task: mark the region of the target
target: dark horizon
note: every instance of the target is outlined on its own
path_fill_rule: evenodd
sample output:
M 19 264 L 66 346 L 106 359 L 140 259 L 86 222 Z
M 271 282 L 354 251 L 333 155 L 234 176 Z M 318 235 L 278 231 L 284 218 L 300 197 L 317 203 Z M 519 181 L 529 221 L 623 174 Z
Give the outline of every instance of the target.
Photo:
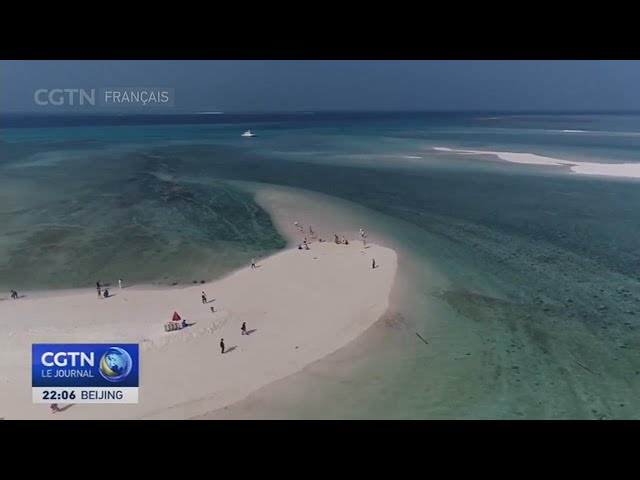
M 508 114 L 531 115 L 586 115 L 609 114 L 613 115 L 640 114 L 640 109 L 507 109 L 354 109 L 278 110 L 247 110 L 237 109 L 231 110 L 209 111 L 205 110 L 201 111 L 174 109 L 170 111 L 164 110 L 151 111 L 139 110 L 114 110 L 110 111 L 100 110 L 91 111 L 88 107 L 85 111 L 79 109 L 59 111 L 49 110 L 10 110 L 0 111 L 0 116 L 26 115 L 41 116 L 160 116 L 193 115 L 211 116 L 222 115 L 267 115 L 290 114 L 310 115 L 315 114 L 324 114 L 377 113 L 381 114 L 390 113 L 440 114 L 444 113 L 463 114 Z
M 608 60 L 254 60 L 193 61 L 189 60 L 143 61 L 94 60 L 74 61 L 0 61 L 0 110 L 4 112 L 30 112 L 38 109 L 74 111 L 87 108 L 64 99 L 48 101 L 37 92 L 102 90 L 135 89 L 154 91 L 170 90 L 171 105 L 159 103 L 148 108 L 186 112 L 219 111 L 228 112 L 375 111 L 488 111 L 507 112 L 536 111 L 613 111 L 640 110 L 640 95 L 637 86 L 640 81 L 640 61 Z M 111 99 L 107 107 L 131 112 L 134 102 Z M 143 106 L 136 100 L 136 110 Z
M 152 113 L 138 112 L 73 111 L 53 112 L 8 112 L 0 113 L 0 129 L 27 128 L 103 127 L 155 125 L 214 125 L 235 124 L 249 127 L 264 123 L 281 122 L 296 122 L 309 125 L 331 122 L 350 122 L 354 124 L 373 122 L 414 120 L 423 121 L 427 124 L 442 121 L 458 124 L 483 123 L 487 126 L 500 126 L 507 120 L 535 121 L 536 118 L 565 117 L 581 117 L 573 119 L 581 123 L 585 121 L 582 117 L 610 116 L 629 117 L 640 116 L 640 111 L 602 110 L 554 110 L 431 110 L 351 110 L 297 111 L 244 111 L 222 112 L 215 114 L 205 114 L 196 112 L 156 111 Z

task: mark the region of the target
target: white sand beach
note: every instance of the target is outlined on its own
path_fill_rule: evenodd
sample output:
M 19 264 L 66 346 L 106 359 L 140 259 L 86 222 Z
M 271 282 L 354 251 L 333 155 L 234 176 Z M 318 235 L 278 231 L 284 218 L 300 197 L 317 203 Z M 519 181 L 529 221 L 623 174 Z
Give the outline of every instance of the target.
M 464 155 L 486 155 L 495 156 L 502 160 L 513 163 L 536 165 L 544 165 L 569 167 L 570 171 L 577 174 L 627 178 L 640 178 L 640 163 L 606 163 L 580 162 L 565 160 L 528 153 L 492 151 L 453 149 L 445 147 L 433 147 L 433 150 Z
M 256 259 L 258 268 L 247 267 L 217 281 L 189 286 L 159 287 L 128 286 L 125 278 L 123 290 L 118 288 L 116 279 L 111 279 L 110 298 L 98 299 L 94 285 L 81 290 L 27 293 L 24 297 L 12 301 L 4 294 L 0 304 L 0 392 L 0 417 L 11 419 L 182 419 L 195 417 L 241 400 L 260 388 L 290 375 L 345 346 L 376 322 L 386 311 L 397 268 L 397 257 L 394 250 L 372 243 L 365 249 L 357 234 L 360 225 L 352 225 L 349 232 L 335 231 L 351 240 L 349 245 L 335 245 L 328 217 L 313 222 L 314 231 L 326 242 L 310 241 L 310 250 L 291 248 L 265 259 Z M 54 416 L 44 404 L 33 404 L 31 396 L 31 343 L 130 343 L 141 343 L 139 405 L 97 405 L 75 404 Z M 183 330 L 167 333 L 163 327 L 175 310 L 191 325 Z M 284 226 L 281 216 L 277 224 L 292 241 L 298 241 L 295 230 Z M 229 353 L 222 354 L 218 345 L 223 337 Z M 239 328 L 244 321 L 250 334 L 243 337 Z M 202 291 L 207 293 L 208 305 L 201 302 Z M 299 220 L 308 229 L 308 216 Z M 372 270 L 373 257 L 379 266 Z

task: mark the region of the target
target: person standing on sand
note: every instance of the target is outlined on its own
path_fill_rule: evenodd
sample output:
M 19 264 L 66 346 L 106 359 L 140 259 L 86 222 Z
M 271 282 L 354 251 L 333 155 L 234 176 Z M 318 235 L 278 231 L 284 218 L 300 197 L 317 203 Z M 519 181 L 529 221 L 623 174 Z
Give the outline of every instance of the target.
M 122 288 L 122 281 L 121 277 L 118 281 L 119 287 L 121 290 Z
M 205 293 L 206 292 L 202 292 L 202 303 L 205 304 L 207 303 L 207 297 Z
M 372 259 L 372 268 L 374 269 L 376 268 L 376 264 L 375 259 Z
M 251 267 L 252 269 L 256 268 L 255 261 L 255 259 L 252 259 L 251 262 Z
M 247 331 L 246 326 L 246 322 L 243 322 L 241 328 L 241 335 L 245 335 L 248 333 L 246 333 Z
M 225 348 L 224 339 L 221 339 L 220 344 L 219 344 L 221 348 L 221 353 L 224 354 L 225 352 Z

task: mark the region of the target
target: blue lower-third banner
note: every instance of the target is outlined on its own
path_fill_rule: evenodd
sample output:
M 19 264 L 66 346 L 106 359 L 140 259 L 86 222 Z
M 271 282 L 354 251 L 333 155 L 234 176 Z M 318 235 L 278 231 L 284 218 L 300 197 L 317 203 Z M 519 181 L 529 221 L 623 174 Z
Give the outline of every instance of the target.
M 32 386 L 34 403 L 47 403 L 59 401 L 66 401 L 76 403 L 137 403 L 139 382 L 139 344 L 32 344 Z

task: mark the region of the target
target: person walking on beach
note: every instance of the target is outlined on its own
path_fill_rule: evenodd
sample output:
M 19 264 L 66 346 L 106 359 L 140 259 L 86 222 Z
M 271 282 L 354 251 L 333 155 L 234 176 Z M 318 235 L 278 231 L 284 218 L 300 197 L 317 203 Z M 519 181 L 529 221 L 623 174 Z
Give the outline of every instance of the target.
M 11 297 L 12 299 L 16 299 L 18 298 L 18 294 L 17 291 L 13 290 L 11 290 Z
M 221 348 L 221 353 L 224 354 L 225 352 L 225 348 L 224 339 L 221 339 L 220 344 L 219 344 Z
M 255 261 L 255 259 L 252 259 L 251 262 L 251 267 L 252 269 L 256 268 Z
M 372 268 L 374 269 L 376 268 L 376 264 L 375 259 L 372 259 Z
M 248 333 L 246 333 L 247 331 L 246 326 L 246 322 L 243 322 L 241 328 L 241 335 L 245 335 Z
M 118 281 L 119 288 L 122 289 L 122 280 L 121 277 Z
M 202 292 L 202 303 L 205 304 L 207 303 L 207 297 L 205 293 L 206 292 Z
M 52 403 L 50 406 L 50 407 L 52 414 L 54 414 L 60 411 L 59 407 L 57 403 Z

